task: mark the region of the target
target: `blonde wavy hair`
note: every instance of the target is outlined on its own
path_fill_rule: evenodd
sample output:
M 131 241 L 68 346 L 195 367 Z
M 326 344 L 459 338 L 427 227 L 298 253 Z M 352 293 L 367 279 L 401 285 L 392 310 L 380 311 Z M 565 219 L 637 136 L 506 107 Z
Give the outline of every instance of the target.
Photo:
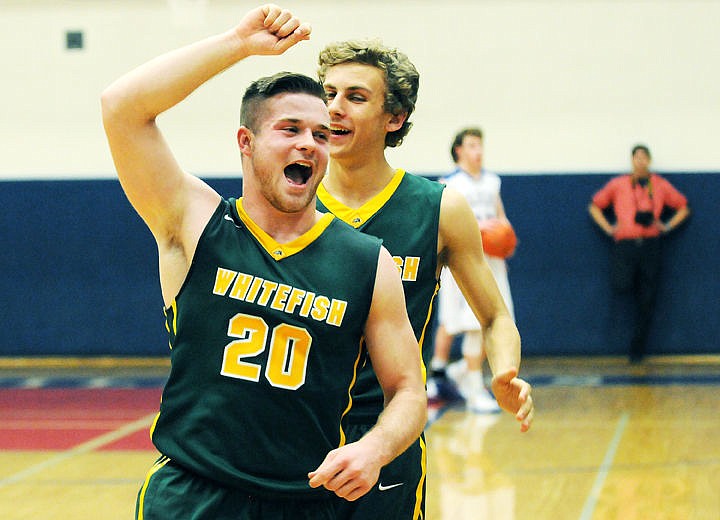
M 385 142 L 386 147 L 398 147 L 413 126 L 409 119 L 415 108 L 419 86 L 419 73 L 413 64 L 405 54 L 396 49 L 385 46 L 380 39 L 369 39 L 365 40 L 351 40 L 332 43 L 328 45 L 320 52 L 318 60 L 319 67 L 318 74 L 320 81 L 324 83 L 329 67 L 345 63 L 359 63 L 376 67 L 384 72 L 386 87 L 384 106 L 385 111 L 393 115 L 406 114 L 405 120 L 401 128 L 386 135 Z

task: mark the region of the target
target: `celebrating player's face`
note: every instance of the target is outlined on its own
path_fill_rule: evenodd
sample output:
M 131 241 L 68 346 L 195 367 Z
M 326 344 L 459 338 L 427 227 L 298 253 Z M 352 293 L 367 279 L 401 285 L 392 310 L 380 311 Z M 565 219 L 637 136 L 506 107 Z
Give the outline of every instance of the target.
M 313 202 L 317 187 L 325 173 L 328 161 L 330 125 L 327 108 L 320 98 L 304 94 L 283 94 L 268 100 L 263 106 L 264 113 L 257 132 L 251 134 L 249 147 L 242 150 L 250 159 L 252 175 L 246 181 L 257 187 L 274 208 L 286 212 L 295 212 L 303 209 Z
M 330 112 L 332 130 L 330 152 L 335 160 L 364 154 L 368 149 L 385 148 L 385 134 L 395 128 L 388 128 L 392 117 L 384 109 L 385 92 L 386 88 L 384 75 L 381 70 L 373 66 L 357 63 L 345 63 L 329 68 L 325 78 L 324 85 L 328 98 L 328 108 Z

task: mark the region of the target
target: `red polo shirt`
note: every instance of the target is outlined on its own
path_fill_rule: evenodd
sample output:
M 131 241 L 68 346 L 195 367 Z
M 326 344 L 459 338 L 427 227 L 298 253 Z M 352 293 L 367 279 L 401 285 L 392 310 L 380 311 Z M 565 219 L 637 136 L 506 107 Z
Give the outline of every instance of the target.
M 647 186 L 643 187 L 638 183 L 633 183 L 632 176 L 628 174 L 613 178 L 600 190 L 593 197 L 592 202 L 598 207 L 603 210 L 612 204 L 617 220 L 614 236 L 615 240 L 658 237 L 661 229 L 655 225 L 645 227 L 635 222 L 635 215 L 637 211 L 652 211 L 656 220 L 660 217 L 664 207 L 668 206 L 677 210 L 687 205 L 687 199 L 664 178 L 656 174 L 651 174 Z

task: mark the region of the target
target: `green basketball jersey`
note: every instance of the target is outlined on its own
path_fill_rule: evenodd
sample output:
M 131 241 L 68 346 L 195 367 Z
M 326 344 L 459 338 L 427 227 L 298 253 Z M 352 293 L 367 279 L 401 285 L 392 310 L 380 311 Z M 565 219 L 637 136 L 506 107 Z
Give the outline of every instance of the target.
M 238 199 L 222 200 L 202 233 L 186 280 L 166 314 L 171 350 L 171 371 L 163 393 L 160 412 L 152 429 L 152 439 L 159 451 L 187 469 L 225 485 L 263 496 L 325 496 L 326 490 L 309 488 L 307 474 L 318 466 L 329 451 L 346 443 L 340 421 L 351 405 L 350 396 L 363 350 L 362 338 L 374 288 L 381 241 L 373 237 L 363 237 L 346 224 L 328 214 L 303 236 L 288 244 L 278 244 L 249 218 Z
M 409 174 L 399 169 L 384 190 L 358 209 L 349 208 L 331 196 L 322 184 L 318 190 L 318 210 L 330 212 L 364 233 L 380 238 L 395 260 L 402 277 L 408 314 L 417 339 L 421 347 L 424 364 L 428 364 L 432 356 L 433 340 L 425 335 L 434 313 L 433 303 L 440 283 L 436 277 L 440 205 L 444 185 L 420 176 Z M 348 415 L 348 420 L 360 422 L 375 420 L 383 408 L 383 394 L 368 358 L 363 365 L 353 395 L 354 406 Z

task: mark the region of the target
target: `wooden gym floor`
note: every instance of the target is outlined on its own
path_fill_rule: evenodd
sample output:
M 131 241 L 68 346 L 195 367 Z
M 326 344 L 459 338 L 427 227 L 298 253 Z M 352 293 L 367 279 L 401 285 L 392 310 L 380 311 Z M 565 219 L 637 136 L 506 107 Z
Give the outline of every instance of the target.
M 720 520 L 720 415 L 717 410 L 720 394 L 720 356 L 697 356 L 693 357 L 652 357 L 640 365 L 630 365 L 622 358 L 525 358 L 522 373 L 534 386 L 537 415 L 531 431 L 522 435 L 510 414 L 480 415 L 466 413 L 462 407 L 432 407 L 432 420 L 427 429 L 428 451 L 428 493 L 427 520 L 584 520 L 617 519 Z M 148 429 L 155 414 L 167 369 L 166 362 L 152 360 L 0 359 L 0 516 L 3 520 L 38 519 L 108 520 L 132 518 L 136 493 L 157 455 L 148 439 Z

